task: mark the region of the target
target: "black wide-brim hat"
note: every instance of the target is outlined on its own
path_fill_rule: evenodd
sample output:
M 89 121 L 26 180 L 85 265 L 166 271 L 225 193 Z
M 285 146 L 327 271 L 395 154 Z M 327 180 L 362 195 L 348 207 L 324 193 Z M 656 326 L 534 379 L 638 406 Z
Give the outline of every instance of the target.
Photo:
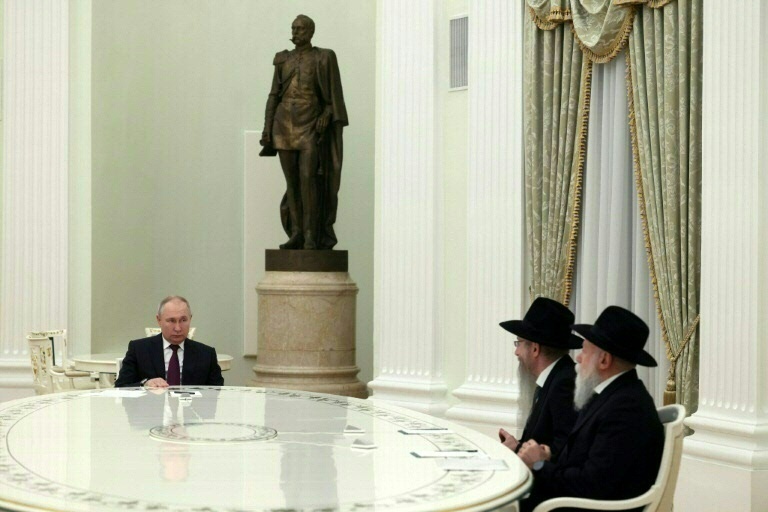
M 573 325 L 572 329 L 584 338 L 600 348 L 624 360 L 647 367 L 657 367 L 657 362 L 650 354 L 643 349 L 649 334 L 649 329 L 644 321 L 631 312 L 618 306 L 608 306 L 600 315 L 594 325 L 584 324 Z
M 526 340 L 548 346 L 565 349 L 577 349 L 582 347 L 582 339 L 571 333 L 571 326 L 574 320 L 574 315 L 565 305 L 548 298 L 540 297 L 535 299 L 522 320 L 512 320 L 501 322 L 500 326 L 506 330 Z

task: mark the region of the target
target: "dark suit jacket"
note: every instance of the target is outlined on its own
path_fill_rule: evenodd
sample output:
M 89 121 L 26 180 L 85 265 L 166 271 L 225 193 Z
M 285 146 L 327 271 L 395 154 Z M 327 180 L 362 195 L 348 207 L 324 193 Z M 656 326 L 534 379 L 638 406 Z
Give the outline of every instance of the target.
M 151 337 L 130 341 L 119 375 L 115 383 L 115 387 L 138 387 L 143 379 L 166 378 L 162 334 Z M 222 386 L 224 382 L 218 362 L 215 349 L 206 345 L 186 338 L 184 345 L 184 355 L 181 379 L 181 385 L 207 385 Z
M 656 479 L 661 459 L 664 439 L 663 429 L 652 399 L 639 379 L 635 370 L 631 370 L 618 378 L 589 402 L 581 412 L 564 448 L 556 462 L 546 462 L 541 470 L 534 472 L 533 490 L 529 498 L 521 502 L 521 510 L 525 512 L 533 509 L 538 503 L 554 497 L 569 496 L 605 500 L 625 499 L 637 496 L 647 491 Z
M 575 381 L 575 364 L 569 355 L 565 355 L 554 366 L 539 394 L 538 400 L 532 408 L 519 444 L 533 438 L 538 443 L 550 446 L 553 460 L 557 458 L 563 446 L 576 421 L 577 415 L 573 402 Z

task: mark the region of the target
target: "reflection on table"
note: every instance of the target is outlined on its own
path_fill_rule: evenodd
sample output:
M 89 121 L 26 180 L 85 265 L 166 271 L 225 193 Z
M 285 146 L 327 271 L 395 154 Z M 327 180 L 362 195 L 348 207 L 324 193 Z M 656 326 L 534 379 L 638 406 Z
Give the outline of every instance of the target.
M 0 435 L 8 441 L 0 447 L 0 509 L 32 511 L 105 512 L 121 510 L 191 512 L 196 510 L 217 511 L 316 510 L 362 511 L 373 510 L 495 510 L 520 498 L 530 488 L 531 475 L 517 457 L 494 439 L 449 422 L 378 402 L 306 392 L 251 388 L 191 386 L 150 391 L 132 388 L 62 393 L 0 403 Z M 476 469 L 444 469 L 466 462 Z M 450 452 L 451 457 L 427 457 L 435 452 Z
M 114 386 L 117 370 L 117 361 L 125 356 L 124 352 L 122 353 L 99 353 L 78 355 L 72 358 L 73 367 L 77 370 L 90 372 L 94 374 L 99 374 L 100 387 L 110 387 Z M 229 371 L 234 357 L 226 354 L 217 353 L 217 360 L 222 371 Z

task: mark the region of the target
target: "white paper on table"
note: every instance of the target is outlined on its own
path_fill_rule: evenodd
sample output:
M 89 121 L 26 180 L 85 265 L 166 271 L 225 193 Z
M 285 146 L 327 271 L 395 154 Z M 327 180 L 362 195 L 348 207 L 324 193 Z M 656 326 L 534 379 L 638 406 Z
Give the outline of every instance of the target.
M 414 451 L 410 453 L 418 458 L 467 458 L 488 457 L 483 453 L 481 453 L 476 450 L 468 450 L 466 451 Z
M 399 433 L 407 435 L 440 435 L 453 433 L 449 429 L 443 428 L 434 428 L 432 429 L 402 429 L 398 430 Z
M 173 397 L 185 398 L 198 397 L 202 396 L 201 392 L 194 390 L 187 391 L 181 390 L 170 390 L 170 396 Z
M 439 468 L 443 470 L 487 471 L 505 471 L 509 469 L 505 461 L 500 459 L 476 458 L 448 458 L 435 461 Z
M 147 391 L 141 390 L 134 390 L 112 389 L 105 389 L 107 390 L 96 391 L 88 395 L 90 396 L 110 398 L 137 398 L 145 395 Z
M 366 437 L 362 438 L 358 438 L 352 443 L 351 447 L 357 449 L 376 449 L 377 446 L 370 437 Z

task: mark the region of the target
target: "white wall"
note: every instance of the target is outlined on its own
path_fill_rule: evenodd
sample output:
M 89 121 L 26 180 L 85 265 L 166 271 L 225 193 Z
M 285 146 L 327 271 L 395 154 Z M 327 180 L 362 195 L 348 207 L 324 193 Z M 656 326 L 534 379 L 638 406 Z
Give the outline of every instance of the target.
M 467 232 L 468 119 L 468 89 L 449 90 L 450 62 L 450 42 L 449 35 L 450 19 L 468 14 L 468 0 L 451 0 L 444 3 L 440 16 L 438 61 L 438 95 L 441 107 L 442 136 L 443 142 L 441 148 L 444 178 L 443 188 L 444 202 L 443 225 L 446 226 L 443 248 L 445 267 L 445 281 L 444 285 L 445 301 L 446 383 L 449 389 L 457 388 L 463 381 L 465 370 L 467 302 L 467 250 L 466 246 Z M 469 20 L 470 31 L 472 26 L 472 20 Z
M 373 145 L 375 38 L 375 3 L 349 0 L 280 2 L 261 1 L 101 0 L 92 4 L 92 171 L 92 266 L 92 346 L 94 351 L 120 351 L 152 323 L 157 302 L 167 294 L 182 294 L 191 301 L 198 338 L 235 357 L 232 371 L 224 375 L 228 385 L 246 385 L 255 359 L 243 357 L 243 302 L 244 283 L 243 197 L 244 131 L 262 129 L 264 107 L 271 82 L 274 52 L 290 47 L 290 23 L 301 12 L 316 20 L 314 44 L 337 51 L 351 125 L 345 130 L 345 155 L 337 230 L 340 249 L 350 250 L 350 273 L 359 285 L 357 342 L 361 381 L 369 381 L 372 371 Z M 262 219 L 261 249 L 274 248 L 284 240 L 275 234 L 280 196 L 274 198 L 274 217 Z M 268 172 L 281 173 L 277 158 Z

